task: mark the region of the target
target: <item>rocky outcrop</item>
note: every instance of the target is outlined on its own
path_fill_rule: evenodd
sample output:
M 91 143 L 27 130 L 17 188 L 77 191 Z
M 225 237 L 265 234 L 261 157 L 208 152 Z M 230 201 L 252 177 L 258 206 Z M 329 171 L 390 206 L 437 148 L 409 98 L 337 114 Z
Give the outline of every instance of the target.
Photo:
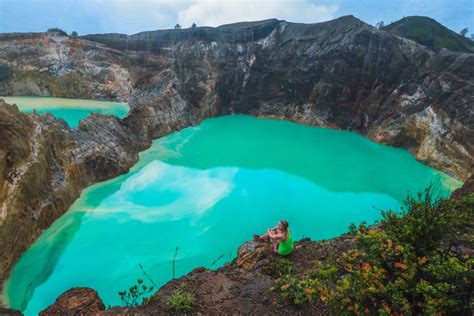
M 214 41 L 218 42 L 241 43 L 247 43 L 268 36 L 278 25 L 281 21 L 274 19 L 251 22 L 245 22 L 223 25 L 215 28 L 211 27 L 198 27 L 191 29 L 181 29 L 149 31 L 132 35 L 116 34 L 95 34 L 83 36 L 82 38 L 96 42 L 103 43 L 112 48 L 121 50 L 148 51 L 158 51 L 174 45 L 179 42 L 203 41 L 208 42 Z
M 435 52 L 412 41 L 378 30 L 351 16 L 315 24 L 299 24 L 276 20 L 229 25 L 214 29 L 210 28 L 148 32 L 132 35 L 99 35 L 71 38 L 52 33 L 0 34 L 0 94 L 15 95 L 45 95 L 130 101 L 130 114 L 122 120 L 95 114 L 82 121 L 78 128 L 71 129 L 62 121 L 49 116 L 25 115 L 12 106 L 0 103 L 0 132 L 0 241 L 1 257 L 0 281 L 4 280 L 14 263 L 43 230 L 64 212 L 86 186 L 124 173 L 138 159 L 138 152 L 148 147 L 152 139 L 197 123 L 208 117 L 238 113 L 292 120 L 304 124 L 354 130 L 376 141 L 408 149 L 420 160 L 465 181 L 473 171 L 474 135 L 474 118 L 472 107 L 474 100 L 474 54 L 460 53 L 443 50 Z
M 55 303 L 40 313 L 40 315 L 86 315 L 97 314 L 101 311 L 105 311 L 105 307 L 97 292 L 89 288 L 72 288 L 58 297 Z
M 460 199 L 467 196 L 472 193 L 474 192 L 474 175 L 470 175 L 472 176 L 465 182 L 461 188 L 455 190 L 451 195 L 451 199 Z
M 274 314 L 303 314 L 320 315 L 329 313 L 327 306 L 318 304 L 310 304 L 300 307 L 281 302 L 276 293 L 270 290 L 278 276 L 272 268 L 279 258 L 273 254 L 271 244 L 257 243 L 252 241 L 244 244 L 239 248 L 237 258 L 230 263 L 214 271 L 198 267 L 187 275 L 169 282 L 153 295 L 147 303 L 135 308 L 119 307 L 114 307 L 102 312 L 83 309 L 84 314 L 94 313 L 100 315 L 144 315 L 173 314 L 174 312 L 166 302 L 175 290 L 185 285 L 187 293 L 192 293 L 194 299 L 192 314 L 234 314 L 238 315 L 249 314 L 261 315 Z M 303 273 L 313 268 L 315 260 L 323 260 L 327 257 L 347 250 L 354 241 L 346 236 L 328 240 L 329 241 L 317 242 L 307 239 L 296 243 L 295 252 L 286 258 L 294 264 L 295 270 Z M 84 288 L 75 292 L 70 290 L 61 295 L 56 302 L 43 311 L 40 315 L 46 315 L 52 311 L 61 310 L 63 314 L 69 314 L 73 312 L 66 304 L 62 303 L 66 298 L 70 301 L 78 301 L 93 289 Z
M 132 74 L 134 70 L 133 65 L 126 64 L 124 54 L 120 52 L 104 48 L 97 44 L 53 33 L 33 33 L 15 34 L 0 34 L 0 95 L 20 95 L 49 96 L 128 101 L 132 90 Z

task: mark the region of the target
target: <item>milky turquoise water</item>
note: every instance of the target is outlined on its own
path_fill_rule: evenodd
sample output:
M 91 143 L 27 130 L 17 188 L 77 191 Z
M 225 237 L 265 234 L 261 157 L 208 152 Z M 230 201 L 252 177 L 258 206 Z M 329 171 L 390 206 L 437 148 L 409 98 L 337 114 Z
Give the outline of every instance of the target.
M 91 113 L 95 112 L 105 115 L 114 115 L 121 118 L 125 117 L 129 110 L 128 104 L 124 103 L 102 101 L 74 99 L 47 97 L 4 97 L 0 96 L 0 99 L 4 99 L 8 103 L 17 105 L 21 111 L 31 113 L 35 110 L 42 115 L 48 112 L 55 116 L 55 117 L 64 119 L 70 127 L 75 127 L 79 125 L 79 121 L 85 118 Z
M 245 116 L 230 116 L 205 120 L 201 125 L 183 130 L 153 142 L 152 148 L 140 154 L 140 160 L 129 173 L 87 188 L 66 214 L 57 220 L 34 244 L 17 263 L 5 288 L 5 298 L 12 307 L 22 310 L 28 315 L 34 315 L 49 305 L 63 292 L 72 287 L 85 286 L 96 289 L 107 306 L 121 303 L 116 292 L 129 288 L 138 277 L 150 283 L 139 268 L 139 263 L 159 287 L 172 278 L 172 259 L 177 246 L 176 276 L 184 275 L 196 267 L 216 268 L 235 257 L 237 246 L 252 238 L 252 233 L 262 233 L 280 219 L 287 219 L 296 239 L 306 236 L 315 239 L 331 238 L 345 232 L 350 223 L 364 221 L 371 223 L 380 218 L 380 209 L 397 209 L 409 190 L 414 193 L 434 182 L 443 195 L 460 186 L 459 182 L 418 162 L 405 150 L 387 147 L 367 140 L 355 133 L 303 126 L 288 122 L 258 119 Z

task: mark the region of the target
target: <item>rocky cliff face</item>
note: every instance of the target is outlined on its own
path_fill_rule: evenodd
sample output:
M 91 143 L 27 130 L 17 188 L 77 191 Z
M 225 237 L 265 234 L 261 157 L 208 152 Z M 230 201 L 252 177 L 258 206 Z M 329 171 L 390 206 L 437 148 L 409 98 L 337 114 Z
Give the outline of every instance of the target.
M 123 100 L 130 102 L 131 112 L 123 120 L 94 114 L 83 121 L 78 128 L 70 129 L 61 121 L 48 116 L 26 115 L 11 106 L 1 103 L 0 130 L 0 248 L 6 250 L 1 253 L 0 281 L 5 278 L 13 264 L 38 235 L 66 210 L 84 187 L 127 171 L 136 160 L 138 152 L 146 148 L 152 139 L 200 122 L 203 118 L 234 113 L 293 120 L 302 123 L 357 131 L 376 141 L 408 149 L 419 159 L 462 180 L 466 180 L 473 171 L 474 135 L 473 103 L 474 99 L 474 54 L 460 53 L 443 50 L 435 52 L 416 43 L 376 29 L 353 17 L 349 16 L 319 24 L 297 24 L 274 20 L 225 26 L 220 28 L 206 28 L 160 32 L 146 32 L 131 36 L 115 34 L 69 38 L 52 33 L 42 34 L 0 34 L 0 94 L 15 95 L 42 95 Z

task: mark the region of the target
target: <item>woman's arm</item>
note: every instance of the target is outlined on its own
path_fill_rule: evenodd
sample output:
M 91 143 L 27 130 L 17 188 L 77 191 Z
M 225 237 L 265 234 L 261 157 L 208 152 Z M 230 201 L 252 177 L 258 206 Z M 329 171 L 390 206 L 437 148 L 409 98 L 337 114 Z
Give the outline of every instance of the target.
M 270 230 L 268 230 L 268 234 L 270 238 L 277 240 L 281 240 L 282 241 L 286 240 L 286 234 L 276 233 L 274 233 Z

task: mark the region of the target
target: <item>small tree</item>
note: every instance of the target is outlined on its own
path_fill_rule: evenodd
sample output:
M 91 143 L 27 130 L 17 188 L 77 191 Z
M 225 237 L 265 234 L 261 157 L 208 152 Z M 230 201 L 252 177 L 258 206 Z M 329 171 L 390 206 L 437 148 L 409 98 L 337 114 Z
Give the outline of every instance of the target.
M 466 36 L 466 35 L 468 32 L 469 31 L 467 27 L 465 28 L 463 28 L 460 32 L 460 33 L 463 37 Z
M 174 28 L 175 29 L 181 29 L 181 25 L 180 24 L 176 24 Z
M 61 29 L 56 27 L 55 28 L 51 28 L 46 31 L 49 33 L 58 33 L 58 34 L 63 36 L 67 36 L 67 33 Z
M 122 291 L 118 292 L 118 294 L 124 305 L 128 307 L 136 307 L 140 305 L 144 300 L 147 301 L 145 296 L 153 291 L 153 286 L 149 287 L 143 284 L 143 280 L 138 279 L 135 285 L 134 285 L 127 290 Z
M 74 30 L 71 34 L 72 37 L 77 37 L 78 35 L 79 34 L 75 31 Z
M 380 21 L 376 24 L 376 28 L 381 29 L 385 26 L 383 19 L 382 21 Z
M 193 23 L 191 26 L 192 29 L 195 29 L 197 27 L 196 23 Z

